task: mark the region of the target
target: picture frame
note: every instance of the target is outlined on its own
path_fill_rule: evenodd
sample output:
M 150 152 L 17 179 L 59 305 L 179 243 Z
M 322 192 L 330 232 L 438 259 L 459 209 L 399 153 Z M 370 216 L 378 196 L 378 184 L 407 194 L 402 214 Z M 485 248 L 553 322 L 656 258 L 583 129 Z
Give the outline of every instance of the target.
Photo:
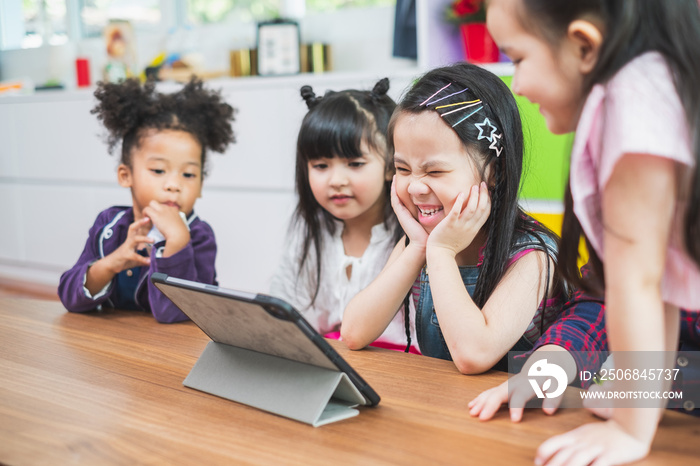
M 125 20 L 110 20 L 103 30 L 103 34 L 107 56 L 107 62 L 103 70 L 103 80 L 107 82 L 117 83 L 136 75 L 137 64 L 134 29 L 131 23 Z
M 299 25 L 296 21 L 281 19 L 258 23 L 257 36 L 257 59 L 258 75 L 262 76 L 299 74 L 301 70 L 300 59 L 300 30 Z

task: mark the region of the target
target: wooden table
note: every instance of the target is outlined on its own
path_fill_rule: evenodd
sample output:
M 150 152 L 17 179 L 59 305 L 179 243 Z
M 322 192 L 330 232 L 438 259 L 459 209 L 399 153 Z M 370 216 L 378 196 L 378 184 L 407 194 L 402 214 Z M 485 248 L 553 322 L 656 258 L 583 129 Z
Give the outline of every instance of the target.
M 537 410 L 528 410 L 524 422 L 512 424 L 503 409 L 492 422 L 482 422 L 470 417 L 465 404 L 483 390 L 503 381 L 506 375 L 494 372 L 478 376 L 461 376 L 451 362 L 376 348 L 352 353 L 339 342 L 333 344 L 383 398 L 378 408 L 361 408 L 360 416 L 317 428 L 184 387 L 182 382 L 209 340 L 193 323 L 162 325 L 144 313 L 115 311 L 85 314 L 67 313 L 59 302 L 0 298 L 0 463 L 12 465 L 27 464 L 329 464 L 532 464 L 536 447 L 547 438 L 587 422 L 596 422 L 585 410 L 565 409 L 552 418 Z M 700 421 L 689 416 L 668 412 L 645 464 L 690 464 L 700 458 Z

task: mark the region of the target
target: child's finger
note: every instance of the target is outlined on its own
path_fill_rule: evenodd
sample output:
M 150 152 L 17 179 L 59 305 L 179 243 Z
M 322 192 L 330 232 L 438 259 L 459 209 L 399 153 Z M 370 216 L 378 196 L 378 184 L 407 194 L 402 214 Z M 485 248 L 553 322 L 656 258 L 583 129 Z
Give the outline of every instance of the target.
M 489 193 L 487 184 L 485 182 L 481 182 L 479 189 L 479 208 L 487 213 L 490 209 L 491 200 Z
M 139 229 L 145 226 L 150 222 L 150 218 L 146 216 L 144 216 L 144 217 L 130 224 L 128 228 L 128 232 L 130 233 Z
M 510 394 L 509 399 L 509 405 L 511 409 L 520 409 L 524 408 L 526 404 L 534 395 L 533 391 L 528 387 L 519 385 L 514 388 Z
M 557 410 L 561 402 L 562 397 L 555 398 L 545 398 L 542 403 L 542 408 L 545 413 L 549 415 L 553 415 Z
M 457 216 L 458 216 L 462 213 L 465 200 L 466 196 L 463 192 L 460 192 L 455 200 L 453 206 L 448 215 Z
M 153 218 L 158 216 L 158 211 L 150 206 L 148 206 L 144 207 L 143 212 L 144 215 L 150 218 Z
M 394 175 L 394 180 L 391 186 L 391 203 L 394 210 L 400 210 L 408 212 L 408 210 L 399 197 L 396 187 L 396 183 L 395 181 L 396 177 Z
M 396 176 L 394 175 L 391 186 L 390 195 L 392 207 L 393 207 L 395 211 L 400 206 L 405 208 L 398 197 L 398 196 L 396 188 Z
M 488 391 L 483 392 L 469 402 L 467 406 L 470 410 L 470 415 L 475 416 L 479 413 L 483 405 L 484 401 L 488 396 L 489 389 Z
M 163 213 L 166 206 L 163 205 L 154 200 L 152 200 L 143 210 L 144 215 L 151 217 L 153 216 L 157 216 Z
M 151 262 L 150 257 L 141 255 L 136 253 L 134 253 L 132 257 L 132 260 L 141 266 L 146 266 L 150 265 Z
M 479 416 L 479 420 L 485 421 L 493 418 L 493 417 L 499 410 L 506 400 L 504 400 L 500 397 L 495 394 L 486 400 Z
M 403 219 L 405 222 L 410 216 L 410 219 L 415 219 L 411 213 L 398 196 L 395 183 L 396 182 L 392 182 L 391 193 L 391 205 L 399 220 Z M 394 178 L 395 181 L 395 175 Z
M 471 217 L 476 211 L 479 201 L 479 189 L 477 185 L 475 185 L 470 188 L 469 193 L 469 198 L 467 202 L 466 206 L 463 211 L 463 213 L 467 214 Z
M 520 422 L 522 419 L 524 411 L 524 407 L 510 407 L 509 411 L 510 413 L 510 418 L 512 422 Z
M 539 446 L 537 450 L 535 463 L 540 465 L 545 464 L 557 454 L 562 449 L 570 447 L 576 440 L 577 432 L 574 430 L 569 432 L 552 437 L 548 439 Z
M 147 243 L 153 244 L 155 240 L 154 239 L 144 235 L 136 235 L 131 238 L 134 244 Z

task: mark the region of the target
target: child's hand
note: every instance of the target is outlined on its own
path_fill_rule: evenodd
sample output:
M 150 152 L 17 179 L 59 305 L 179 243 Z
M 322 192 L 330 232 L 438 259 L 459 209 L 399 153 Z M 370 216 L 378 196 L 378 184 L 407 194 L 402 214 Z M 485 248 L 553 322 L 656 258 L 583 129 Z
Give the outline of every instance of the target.
M 502 404 L 509 403 L 510 418 L 512 422 L 518 422 L 522 420 L 524 409 L 527 402 L 531 399 L 535 397 L 534 391 L 526 376 L 521 372 L 498 386 L 483 392 L 474 399 L 468 403 L 470 416 L 477 417 L 483 421 L 491 419 L 499 409 Z M 558 408 L 563 397 L 561 397 L 543 399 L 542 409 L 547 414 L 554 414 Z
M 145 217 L 132 223 L 128 229 L 127 237 L 123 243 L 113 252 L 104 258 L 109 261 L 110 268 L 115 275 L 124 270 L 137 267 L 150 265 L 150 258 L 138 254 L 137 251 L 143 249 L 145 244 L 152 244 L 153 240 L 146 235 L 151 226 L 151 220 Z
M 168 257 L 180 251 L 190 240 L 190 234 L 186 224 L 182 220 L 180 213 L 177 207 L 159 203 L 156 201 L 151 201 L 149 205 L 143 209 L 143 214 L 151 219 L 154 226 L 158 229 L 165 239 L 166 243 L 163 256 Z
M 94 296 L 108 284 L 118 274 L 123 271 L 131 268 L 150 265 L 150 257 L 140 255 L 137 251 L 143 249 L 144 245 L 154 243 L 146 234 L 152 225 L 148 218 L 143 218 L 134 222 L 129 226 L 126 239 L 116 250 L 91 264 L 87 271 L 84 287 Z
M 556 465 L 565 464 L 570 465 L 607 464 L 614 465 L 632 462 L 643 458 L 649 453 L 650 445 L 639 440 L 624 431 L 622 427 L 613 420 L 604 422 L 587 424 L 564 434 L 553 437 L 544 442 L 537 450 L 535 464 L 540 465 Z
M 459 194 L 451 210 L 441 222 L 437 225 L 428 238 L 427 246 L 431 248 L 443 248 L 455 256 L 470 245 L 488 218 L 491 210 L 491 203 L 486 183 L 483 182 L 479 185 L 472 186 L 468 195 L 468 201 L 464 193 Z M 464 205 L 466 199 L 466 207 Z
M 411 244 L 425 248 L 428 237 L 427 233 L 423 227 L 413 216 L 400 199 L 396 191 L 396 176 L 394 176 L 391 188 L 391 201 L 392 207 L 404 231 L 410 240 Z
M 610 397 L 595 397 L 595 395 L 583 400 L 583 407 L 593 414 L 603 419 L 608 419 L 612 418 L 613 410 L 612 404 L 610 401 L 614 398 Z M 589 392 L 606 391 L 611 390 L 611 385 L 609 381 L 605 381 L 603 385 L 591 384 L 587 391 Z
M 480 420 L 488 420 L 492 418 L 502 405 L 508 402 L 508 380 L 501 384 L 485 391 L 480 394 L 468 403 L 469 413 L 472 417 L 479 417 Z M 521 419 L 514 419 L 513 412 L 511 409 L 511 420 L 516 422 Z

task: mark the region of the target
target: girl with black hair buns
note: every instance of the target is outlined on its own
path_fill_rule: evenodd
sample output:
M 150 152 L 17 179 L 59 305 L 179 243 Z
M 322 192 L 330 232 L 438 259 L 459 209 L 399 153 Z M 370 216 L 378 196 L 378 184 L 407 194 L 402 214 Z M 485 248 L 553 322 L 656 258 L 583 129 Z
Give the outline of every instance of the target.
M 301 87 L 301 94 L 309 109 L 302 122 L 297 141 L 296 168 L 296 187 L 298 202 L 290 224 L 290 238 L 271 287 L 271 293 L 292 303 L 315 329 L 325 336 L 338 338 L 344 308 L 351 298 L 371 282 L 384 265 L 394 244 L 402 233 L 391 207 L 390 190 L 393 166 L 386 138 L 387 127 L 396 103 L 387 95 L 389 81 L 384 77 L 369 91 L 353 90 L 329 91 L 321 97 L 317 97 L 310 86 Z M 406 324 L 403 309 L 374 344 L 379 346 L 403 350 L 407 348 Z
M 65 307 L 72 312 L 84 312 L 109 307 L 150 311 L 158 322 L 167 323 L 186 320 L 186 316 L 150 282 L 149 278 L 153 272 L 162 272 L 175 277 L 211 284 L 217 284 L 215 270 L 216 242 L 212 228 L 195 214 L 194 205 L 201 193 L 207 150 L 222 152 L 235 140 L 231 126 L 234 111 L 217 92 L 204 89 L 202 82 L 194 79 L 177 92 L 170 94 L 157 93 L 153 82 L 142 85 L 136 78 L 117 84 L 99 83 L 95 95 L 99 103 L 92 111 L 109 131 L 108 145 L 111 152 L 118 144 L 122 152 L 117 174 L 119 184 L 130 189 L 133 203 L 129 206 L 113 206 L 101 212 L 91 228 L 84 249 L 75 265 L 61 276 L 58 293 Z

